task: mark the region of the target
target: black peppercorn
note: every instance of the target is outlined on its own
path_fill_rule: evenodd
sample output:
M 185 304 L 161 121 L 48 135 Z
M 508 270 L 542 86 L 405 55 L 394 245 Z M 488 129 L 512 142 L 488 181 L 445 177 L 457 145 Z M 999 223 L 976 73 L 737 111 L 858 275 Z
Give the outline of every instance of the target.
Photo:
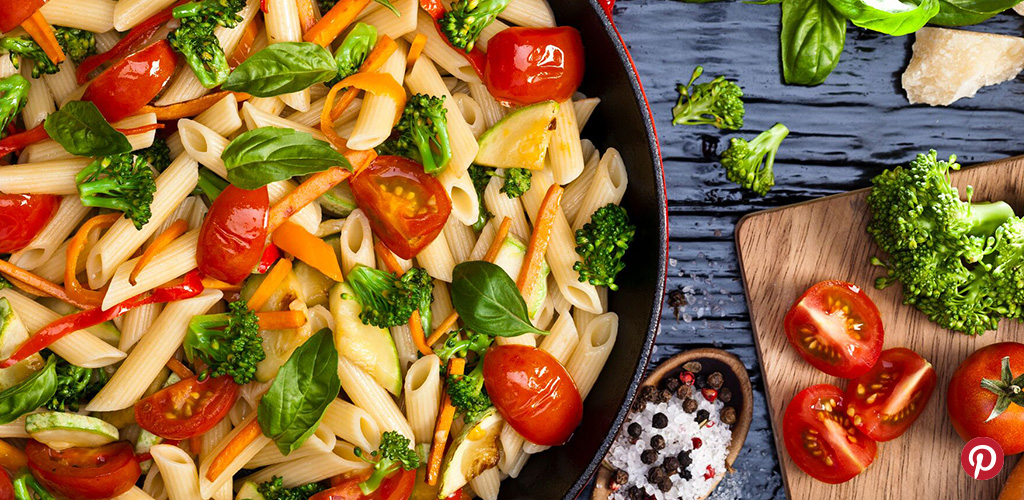
M 646 401 L 638 397 L 633 403 L 632 407 L 632 411 L 639 413 L 643 411 L 646 407 Z
M 652 464 L 657 461 L 659 455 L 657 450 L 649 449 L 643 451 L 641 455 L 641 462 L 648 465 Z
M 659 451 L 665 448 L 666 444 L 666 441 L 664 437 L 660 435 L 654 435 L 650 440 L 650 444 L 652 448 Z
M 695 384 L 698 389 L 702 389 L 708 387 L 708 383 L 707 378 L 705 375 L 698 374 L 695 380 Z
M 731 425 L 735 423 L 737 419 L 736 410 L 732 407 L 727 407 L 722 410 L 720 417 L 723 424 Z
M 667 377 L 664 382 L 664 387 L 670 391 L 677 391 L 678 387 L 682 385 L 677 377 Z
M 647 476 L 648 481 L 653 484 L 657 484 L 661 481 L 667 477 L 664 470 L 660 466 L 656 466 L 649 469 Z
M 694 399 L 688 398 L 683 401 L 683 410 L 687 413 L 692 413 L 696 411 L 698 407 L 698 402 Z
M 670 478 L 666 477 L 660 481 L 658 485 L 659 490 L 663 492 L 667 492 L 673 488 L 673 484 Z
M 680 464 L 678 458 L 674 456 L 670 456 L 664 459 L 662 466 L 670 476 L 671 475 L 678 473 L 679 468 Z
M 642 433 L 642 426 L 638 423 L 635 422 L 630 424 L 627 428 L 627 432 L 630 437 L 635 438 L 639 438 Z
M 683 480 L 688 481 L 692 479 L 692 475 L 689 469 L 684 469 L 680 472 L 680 476 Z
M 636 486 L 631 486 L 628 491 L 628 495 L 630 500 L 643 500 L 644 496 L 642 490 Z
M 673 395 L 673 391 L 667 389 L 663 389 L 659 394 L 658 403 L 665 403 L 670 401 Z
M 702 366 L 700 362 L 696 361 L 691 361 L 684 364 L 683 367 L 684 370 L 689 372 L 698 373 L 702 370 Z
M 619 469 L 616 471 L 613 479 L 615 484 L 623 485 L 629 482 L 629 474 L 625 470 Z
M 690 456 L 691 452 L 689 450 L 685 450 L 680 452 L 676 457 L 679 463 L 679 467 L 682 469 L 686 469 L 692 464 L 692 460 Z
M 688 398 L 692 395 L 692 386 L 681 385 L 677 389 L 675 394 L 677 398 L 684 400 Z
M 704 422 L 708 420 L 710 416 L 710 414 L 707 410 L 701 409 L 696 412 L 695 421 L 699 424 Z
M 724 383 L 724 379 L 723 375 L 719 372 L 712 372 L 708 377 L 707 382 L 713 389 L 717 389 L 721 388 Z
M 725 403 L 729 403 L 732 398 L 732 394 L 731 390 L 727 387 L 721 387 L 718 391 L 718 399 Z
M 667 416 L 663 413 L 658 412 L 654 415 L 652 419 L 652 424 L 653 428 L 662 429 L 668 426 L 668 420 Z
M 640 394 L 640 398 L 645 401 L 649 402 L 653 402 L 657 400 L 659 393 L 658 389 L 653 386 L 644 386 L 641 390 Z

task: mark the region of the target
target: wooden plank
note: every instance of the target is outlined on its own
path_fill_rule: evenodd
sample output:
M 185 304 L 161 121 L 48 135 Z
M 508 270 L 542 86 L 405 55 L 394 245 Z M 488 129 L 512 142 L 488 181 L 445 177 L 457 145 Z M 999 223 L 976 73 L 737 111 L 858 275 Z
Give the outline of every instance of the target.
M 741 220 L 736 235 L 739 258 L 779 456 L 789 498 L 798 499 L 875 500 L 914 500 L 932 498 L 995 499 L 1014 461 L 1008 458 L 1003 474 L 989 481 L 974 481 L 962 471 L 959 459 L 963 443 L 952 428 L 945 407 L 946 388 L 953 371 L 966 356 L 985 345 L 1008 340 L 1019 340 L 1024 334 L 1024 324 L 1004 320 L 997 331 L 974 338 L 939 328 L 913 307 L 902 305 L 899 285 L 877 291 L 872 285 L 881 272 L 867 260 L 879 251 L 865 230 L 869 215 L 865 201 L 867 190 L 858 191 L 753 214 Z M 879 307 L 885 327 L 885 347 L 909 347 L 933 363 L 940 382 L 924 413 L 908 432 L 896 440 L 880 444 L 877 459 L 864 473 L 843 485 L 825 485 L 804 474 L 789 457 L 782 441 L 781 421 L 785 407 L 796 393 L 812 384 L 829 383 L 844 387 L 846 383 L 817 371 L 801 359 L 787 341 L 782 328 L 783 317 L 795 299 L 812 284 L 827 279 L 840 279 L 862 286 Z M 967 185 L 975 186 L 975 200 L 1003 200 L 1020 209 L 1024 204 L 1024 157 L 1016 157 L 974 167 L 953 174 L 954 184 L 963 190 Z

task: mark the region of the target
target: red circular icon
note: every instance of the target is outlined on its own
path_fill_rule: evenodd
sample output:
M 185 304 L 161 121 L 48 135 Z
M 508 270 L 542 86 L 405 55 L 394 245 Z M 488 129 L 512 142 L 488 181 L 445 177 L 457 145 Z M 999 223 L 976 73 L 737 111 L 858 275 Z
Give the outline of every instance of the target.
M 1004 453 L 1000 445 L 993 439 L 986 437 L 977 437 L 967 442 L 961 453 L 961 465 L 968 475 L 977 480 L 988 480 L 999 474 L 1004 464 Z

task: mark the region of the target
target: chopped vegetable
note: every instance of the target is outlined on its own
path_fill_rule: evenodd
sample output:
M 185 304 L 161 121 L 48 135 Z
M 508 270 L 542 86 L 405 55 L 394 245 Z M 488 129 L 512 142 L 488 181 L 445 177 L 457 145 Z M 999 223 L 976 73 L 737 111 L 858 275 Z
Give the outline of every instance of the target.
M 573 269 L 579 273 L 579 282 L 587 281 L 596 286 L 607 285 L 611 291 L 617 290 L 618 286 L 615 282 L 615 277 L 625 266 L 622 259 L 635 234 L 636 227 L 629 222 L 626 210 L 614 204 L 609 204 L 600 208 L 592 215 L 591 220 L 575 233 L 576 241 L 576 251 L 582 260 L 575 263 Z
M 173 16 L 181 21 L 180 26 L 169 34 L 167 38 L 173 48 L 184 55 L 187 62 L 202 85 L 207 88 L 212 88 L 224 83 L 230 72 L 226 56 L 213 30 L 218 26 L 234 27 L 243 19 L 237 14 L 245 5 L 245 0 L 204 0 L 197 2 L 191 2 L 174 8 Z
M 518 168 L 506 169 L 504 173 L 504 182 L 500 192 L 504 193 L 510 198 L 517 198 L 521 196 L 530 189 L 532 182 L 532 171 L 527 169 Z
M 458 0 L 452 3 L 451 8 L 437 21 L 441 31 L 452 45 L 467 52 L 472 50 L 483 29 L 493 22 L 508 4 L 510 0 Z
M 418 311 L 425 324 L 430 325 L 430 305 L 433 299 L 433 280 L 422 268 L 413 268 L 403 274 L 400 278 L 389 272 L 358 265 L 349 272 L 347 282 L 353 290 L 355 295 L 354 299 L 363 307 L 360 317 L 364 324 L 370 324 L 383 328 L 387 328 L 407 323 L 414 310 Z
M 478 195 L 479 205 L 479 214 L 476 222 L 472 226 L 475 231 L 481 231 L 486 224 L 493 216 L 489 211 L 486 206 L 483 194 L 495 169 L 474 164 L 468 168 L 471 180 Z
M 171 162 L 171 155 L 169 147 L 164 139 L 157 137 L 149 147 L 136 151 L 134 154 L 143 158 L 155 169 L 160 173 L 169 166 Z
M 337 77 L 325 83 L 328 87 L 332 87 L 342 80 L 358 72 L 361 66 L 377 42 L 377 29 L 372 25 L 360 22 L 356 24 L 345 38 L 334 54 L 338 69 Z
M 8 126 L 13 121 L 16 116 L 24 107 L 27 102 L 28 93 L 30 86 L 30 82 L 19 74 L 14 74 L 0 80 L 0 137 L 2 137 Z
M 15 36 L 11 37 L 0 37 L 0 53 L 4 52 L 9 53 L 10 60 L 14 64 L 15 68 L 20 68 L 21 57 L 27 58 L 35 62 L 32 71 L 32 78 L 38 78 L 44 74 L 56 74 L 59 70 L 58 65 L 52 62 L 49 57 L 38 44 L 30 38 L 21 36 Z
M 108 379 L 107 373 L 101 369 L 85 368 L 73 365 L 62 358 L 57 357 L 56 365 L 57 387 L 55 394 L 45 405 L 50 410 L 65 412 L 77 412 L 81 403 L 89 400 L 98 393 L 106 383 Z
M 408 101 L 403 111 L 401 119 L 395 127 L 396 136 L 386 141 L 378 147 L 378 154 L 404 156 L 422 164 L 426 173 L 437 174 L 451 161 L 452 150 L 447 127 L 446 110 L 444 106 L 444 97 L 434 97 L 424 94 L 414 94 Z
M 384 478 L 400 470 L 416 470 L 420 464 L 420 458 L 412 447 L 409 439 L 396 431 L 387 431 L 382 434 L 380 444 L 377 451 L 372 452 L 369 457 L 364 456 L 364 452 L 358 447 L 354 450 L 356 455 L 373 465 L 373 473 L 367 480 L 359 483 L 359 488 L 367 496 L 377 490 Z
M 271 480 L 262 483 L 256 488 L 264 500 L 307 500 L 313 495 L 325 489 L 320 483 L 314 482 L 292 488 L 285 488 L 283 485 L 283 478 L 275 475 Z
M 673 118 L 673 125 L 700 125 L 705 124 L 712 125 L 720 129 L 726 129 L 737 130 L 742 128 L 745 111 L 742 99 L 743 94 L 741 89 L 736 83 L 726 80 L 724 76 L 719 76 L 712 81 L 694 85 L 695 80 L 703 74 L 703 67 L 697 66 L 693 71 L 690 81 L 685 85 L 680 84 L 676 87 L 680 95 L 676 105 L 672 108 Z
M 183 344 L 186 354 L 190 361 L 201 360 L 208 365 L 207 369 L 199 375 L 200 380 L 223 375 L 231 375 L 239 386 L 254 380 L 258 363 L 264 360 L 266 356 L 262 346 L 263 340 L 259 333 L 260 329 L 257 315 L 242 301 L 229 303 L 229 311 L 225 313 L 196 316 L 189 322 L 189 329 Z
M 492 404 L 484 388 L 483 363 L 484 355 L 494 339 L 486 335 L 469 332 L 466 340 L 459 340 L 457 334 L 452 334 L 440 349 L 434 351 L 443 360 L 447 360 L 453 357 L 460 357 L 465 358 L 470 351 L 476 355 L 476 365 L 470 373 L 464 375 L 458 374 L 450 375 L 447 380 L 446 389 L 453 406 L 464 415 L 467 421 L 475 420 L 478 415 L 490 408 Z
M 90 31 L 74 28 L 58 26 L 53 27 L 54 34 L 60 46 L 69 59 L 77 64 L 97 52 L 95 38 L 94 34 Z
M 784 138 L 788 135 L 789 131 L 784 125 L 779 123 L 758 135 L 755 139 L 749 142 L 741 138 L 731 138 L 730 147 L 721 155 L 721 164 L 726 170 L 727 178 L 731 181 L 762 196 L 766 194 L 775 184 L 773 167 L 776 154 L 779 147 Z
M 44 487 L 38 482 L 28 470 L 19 473 L 12 483 L 14 491 L 14 498 L 17 500 L 54 500 L 54 496 Z
M 99 207 L 122 211 L 127 218 L 131 219 L 137 229 L 141 229 L 151 218 L 151 206 L 156 187 L 152 171 L 144 158 L 130 153 L 125 153 L 106 157 L 94 161 L 76 175 L 75 180 L 78 185 L 78 190 L 83 206 Z

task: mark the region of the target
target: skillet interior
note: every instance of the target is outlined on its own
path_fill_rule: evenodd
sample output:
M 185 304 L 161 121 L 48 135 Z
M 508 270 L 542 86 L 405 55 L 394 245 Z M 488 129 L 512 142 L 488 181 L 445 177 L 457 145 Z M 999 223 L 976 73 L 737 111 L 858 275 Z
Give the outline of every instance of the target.
M 586 71 L 581 91 L 588 96 L 596 96 L 603 99 L 582 134 L 600 149 L 616 147 L 622 155 L 628 172 L 628 187 L 622 204 L 637 227 L 636 237 L 626 257 L 626 269 L 619 276 L 620 290 L 610 293 L 610 310 L 619 314 L 620 326 L 615 348 L 596 384 L 586 400 L 583 420 L 580 427 L 568 443 L 532 457 L 517 479 L 503 480 L 500 499 L 571 499 L 578 496 L 596 470 L 625 414 L 645 371 L 658 326 L 666 271 L 667 217 L 663 174 L 652 120 L 633 69 L 617 34 L 595 0 L 549 0 L 559 25 L 573 26 L 581 32 L 586 53 Z

